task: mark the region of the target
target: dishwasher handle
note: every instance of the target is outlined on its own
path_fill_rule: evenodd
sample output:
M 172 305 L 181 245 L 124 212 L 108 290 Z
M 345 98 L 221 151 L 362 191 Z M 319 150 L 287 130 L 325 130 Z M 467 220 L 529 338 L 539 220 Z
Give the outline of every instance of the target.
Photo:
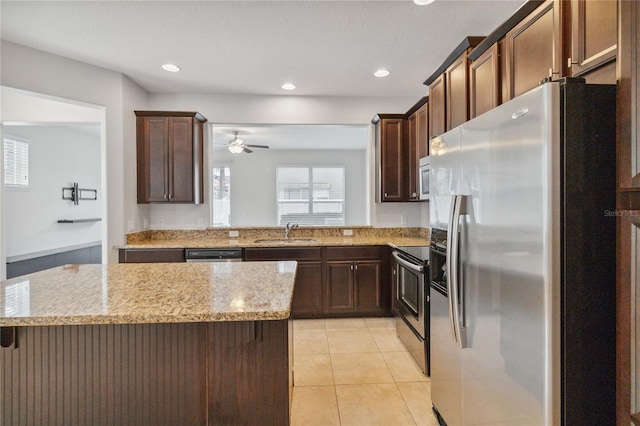
M 186 249 L 185 255 L 187 262 L 204 262 L 227 261 L 242 261 L 243 253 L 241 248 L 235 249 Z

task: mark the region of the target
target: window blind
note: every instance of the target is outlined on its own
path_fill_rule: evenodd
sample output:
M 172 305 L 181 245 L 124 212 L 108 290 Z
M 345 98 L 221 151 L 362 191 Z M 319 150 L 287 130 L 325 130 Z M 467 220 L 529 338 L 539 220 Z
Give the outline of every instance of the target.
M 29 187 L 29 143 L 11 138 L 5 137 L 4 140 L 4 183 L 6 186 Z

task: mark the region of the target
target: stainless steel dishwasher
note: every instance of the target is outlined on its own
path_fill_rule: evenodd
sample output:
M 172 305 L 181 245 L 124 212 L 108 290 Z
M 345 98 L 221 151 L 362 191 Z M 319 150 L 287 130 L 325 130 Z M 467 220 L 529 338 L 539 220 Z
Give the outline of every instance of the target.
M 243 260 L 243 248 L 229 248 L 225 249 L 207 248 L 201 249 L 186 249 L 186 260 L 188 263 L 201 262 L 234 262 Z

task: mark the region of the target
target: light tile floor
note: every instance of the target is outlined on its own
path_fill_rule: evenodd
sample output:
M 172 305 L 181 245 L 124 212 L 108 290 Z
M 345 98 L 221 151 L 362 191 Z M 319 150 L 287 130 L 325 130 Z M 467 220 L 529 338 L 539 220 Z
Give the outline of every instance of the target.
M 386 425 L 415 425 L 438 426 L 431 409 L 429 377 L 425 376 L 397 337 L 395 331 L 395 320 L 391 318 L 359 318 L 355 319 L 294 320 L 294 382 L 291 421 L 291 425 Z

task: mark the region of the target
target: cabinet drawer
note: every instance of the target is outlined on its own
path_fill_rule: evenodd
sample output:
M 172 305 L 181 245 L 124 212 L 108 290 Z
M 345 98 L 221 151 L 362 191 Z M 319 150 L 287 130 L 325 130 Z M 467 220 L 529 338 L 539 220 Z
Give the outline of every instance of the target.
M 328 260 L 348 260 L 371 259 L 380 259 L 381 255 L 381 246 L 359 246 L 357 247 L 327 247 L 326 254 Z
M 185 258 L 184 249 L 121 249 L 119 252 L 119 263 L 153 263 L 176 262 L 186 262 Z
M 294 247 L 289 248 L 245 248 L 245 260 L 249 261 L 268 260 L 317 260 L 321 259 L 321 247 Z

